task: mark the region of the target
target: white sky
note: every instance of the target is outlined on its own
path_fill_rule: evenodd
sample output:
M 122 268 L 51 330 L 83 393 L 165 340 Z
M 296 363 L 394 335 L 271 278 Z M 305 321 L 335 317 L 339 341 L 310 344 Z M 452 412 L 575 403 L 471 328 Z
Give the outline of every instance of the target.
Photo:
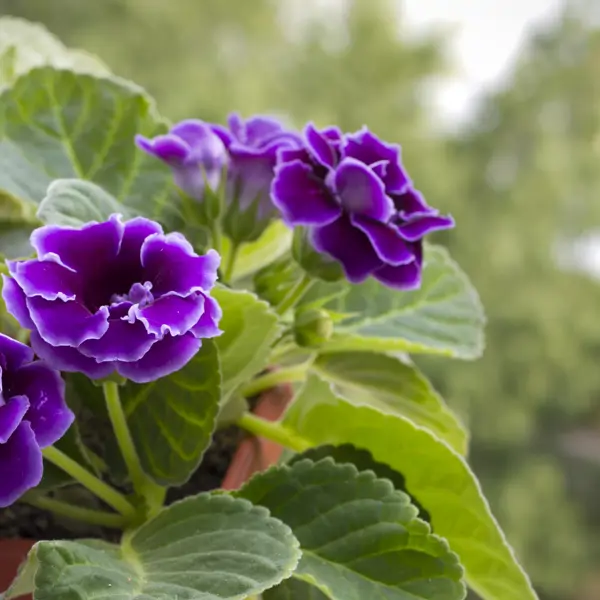
M 456 76 L 442 85 L 437 103 L 443 119 L 450 122 L 462 119 L 468 112 L 474 98 L 481 89 L 498 82 L 519 51 L 529 29 L 538 22 L 553 18 L 563 4 L 562 0 L 395 0 L 408 28 L 415 29 L 443 26 L 452 26 L 454 30 L 453 43 L 451 49 L 457 68 Z

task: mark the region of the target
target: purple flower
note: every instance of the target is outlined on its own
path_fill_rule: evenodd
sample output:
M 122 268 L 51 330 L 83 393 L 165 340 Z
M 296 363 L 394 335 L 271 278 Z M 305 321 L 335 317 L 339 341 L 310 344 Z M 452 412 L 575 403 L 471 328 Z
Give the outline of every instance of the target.
M 287 130 L 277 120 L 263 116 L 255 116 L 245 121 L 237 114 L 231 114 L 228 119 L 228 128 L 217 125 L 211 126 L 212 130 L 221 140 L 229 153 L 228 178 L 226 196 L 227 206 L 237 202 L 241 213 L 257 202 L 257 220 L 267 219 L 277 212 L 270 199 L 270 189 L 274 174 L 278 150 L 300 148 L 303 144 L 301 136 Z
M 309 239 L 316 250 L 340 262 L 349 281 L 357 284 L 371 275 L 388 286 L 399 289 L 414 289 L 420 285 L 422 262 L 422 238 L 430 232 L 453 227 L 454 221 L 427 205 L 421 194 L 414 188 L 400 161 L 400 147 L 382 142 L 365 128 L 354 134 L 344 135 L 336 128 L 320 130 L 309 124 L 305 130 L 306 148 L 299 150 L 282 150 L 272 189 L 273 202 L 281 211 L 286 222 L 292 226 L 306 226 L 309 230 Z
M 179 370 L 194 356 L 201 346 L 201 340 L 219 335 L 220 306 L 207 294 L 216 282 L 220 257 L 213 249 L 203 256 L 198 256 L 184 237 L 177 233 L 164 234 L 160 225 L 144 218 L 135 218 L 123 223 L 119 215 L 112 215 L 108 221 L 87 224 L 79 228 L 48 225 L 34 231 L 30 239 L 38 257 L 32 260 L 7 262 L 11 278 L 4 277 L 3 296 L 8 310 L 22 326 L 31 330 L 31 344 L 37 355 L 58 370 L 83 373 L 93 379 L 105 378 L 115 371 L 124 377 L 139 383 L 149 382 Z
M 227 161 L 227 153 L 223 144 L 218 136 L 214 134 L 209 126 L 200 120 L 185 120 L 173 127 L 168 134 L 149 139 L 138 134 L 135 139 L 138 147 L 166 163 L 172 168 L 175 182 L 179 188 L 193 198 L 199 200 L 203 199 L 206 182 L 215 191 L 219 185 L 222 171 Z
M 65 385 L 59 374 L 41 361 L 34 361 L 33 351 L 27 346 L 0 333 L 0 367 L 1 371 L 0 388 L 0 507 L 5 507 L 13 503 L 26 491 L 38 485 L 42 477 L 43 465 L 41 449 L 53 444 L 64 435 L 73 421 L 74 416 L 67 406 L 64 399 Z

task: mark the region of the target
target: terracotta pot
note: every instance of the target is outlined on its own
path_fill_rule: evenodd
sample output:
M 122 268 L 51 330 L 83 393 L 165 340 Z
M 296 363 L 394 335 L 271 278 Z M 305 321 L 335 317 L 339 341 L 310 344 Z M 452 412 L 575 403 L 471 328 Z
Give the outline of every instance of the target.
M 254 474 L 264 470 L 278 461 L 283 451 L 282 447 L 269 440 L 248 436 L 240 444 L 232 460 L 222 484 L 222 488 L 228 490 L 237 489 Z M 6 590 L 16 575 L 19 566 L 25 558 L 29 550 L 36 541 L 18 539 L 0 540 L 0 593 Z M 274 422 L 280 418 L 294 396 L 290 385 L 281 385 L 262 394 L 254 410 L 255 415 Z M 30 600 L 32 596 L 23 596 L 23 600 Z
M 240 444 L 232 460 L 222 484 L 222 488 L 228 490 L 237 489 L 253 475 L 268 468 L 278 461 L 283 451 L 282 447 L 269 440 L 248 436 Z M 253 412 L 258 416 L 274 422 L 280 418 L 293 398 L 293 391 L 290 385 L 281 385 L 261 394 L 260 399 Z
M 0 593 L 4 591 L 9 587 L 17 573 L 19 566 L 24 560 L 35 541 L 22 539 L 8 539 L 4 540 L 0 540 Z M 21 597 L 24 599 L 31 599 L 30 595 Z

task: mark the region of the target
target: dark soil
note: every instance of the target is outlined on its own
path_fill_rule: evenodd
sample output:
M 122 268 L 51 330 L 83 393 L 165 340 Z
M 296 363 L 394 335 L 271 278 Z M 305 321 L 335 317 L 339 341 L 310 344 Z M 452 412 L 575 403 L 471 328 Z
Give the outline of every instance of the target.
M 92 526 L 53 515 L 44 511 L 19 502 L 6 509 L 0 509 L 0 538 L 22 538 L 40 540 L 86 538 L 100 538 L 110 541 L 118 541 L 119 531 Z M 244 434 L 234 426 L 217 432 L 210 447 L 207 451 L 199 468 L 187 484 L 181 487 L 169 490 L 167 504 L 187 496 L 218 488 L 223 480 L 234 453 Z M 61 491 L 61 498 L 66 499 L 66 494 L 72 502 L 89 504 L 90 500 L 85 492 L 74 486 Z

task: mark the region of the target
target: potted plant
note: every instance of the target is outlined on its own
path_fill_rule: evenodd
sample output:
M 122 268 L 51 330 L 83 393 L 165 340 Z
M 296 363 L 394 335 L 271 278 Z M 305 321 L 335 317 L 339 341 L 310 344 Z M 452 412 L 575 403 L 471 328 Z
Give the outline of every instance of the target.
M 3 283 L 3 332 L 0 341 L 3 395 L 0 409 L 0 506 L 30 505 L 84 524 L 67 535 L 36 541 L 3 599 L 29 594 L 44 600 L 71 598 L 288 598 L 461 600 L 470 586 L 485 600 L 530 600 L 537 597 L 495 520 L 465 457 L 468 437 L 464 427 L 409 358 L 419 352 L 472 360 L 482 353 L 483 313 L 475 290 L 443 248 L 423 243 L 428 234 L 455 224 L 425 201 L 401 163 L 399 148 L 365 129 L 352 133 L 306 124 L 299 133 L 268 117 L 231 115 L 226 126 L 193 119 L 168 125 L 144 90 L 107 72 L 100 62 L 76 60 L 77 54 L 39 55 L 28 44 L 26 61 L 17 37 L 4 59 L 10 79 L 1 93 L 0 193 L 9 227 Z M 220 431 L 232 425 L 248 435 L 232 463 L 241 469 L 207 492 L 202 465 Z

